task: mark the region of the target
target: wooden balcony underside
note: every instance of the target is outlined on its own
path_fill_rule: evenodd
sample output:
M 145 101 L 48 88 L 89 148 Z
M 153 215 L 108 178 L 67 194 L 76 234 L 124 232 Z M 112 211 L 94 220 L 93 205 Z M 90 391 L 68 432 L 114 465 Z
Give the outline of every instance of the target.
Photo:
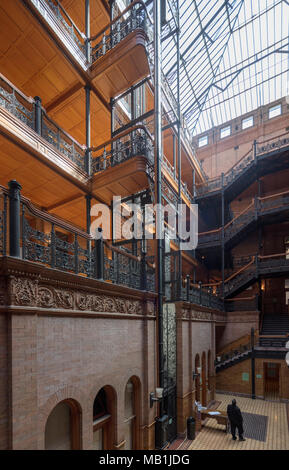
M 138 29 L 131 33 L 117 45 L 103 56 L 96 60 L 90 70 L 90 76 L 93 83 L 108 102 L 110 101 L 110 98 L 118 95 L 145 77 L 150 73 L 148 60 L 146 50 L 146 36 L 144 30 Z
M 122 197 L 132 194 L 134 194 L 148 187 L 148 178 L 146 172 L 146 158 L 142 156 L 137 156 L 125 162 L 94 175 L 92 182 L 92 190 L 95 195 L 100 197 L 106 202 L 110 204 L 114 195 L 118 195 Z

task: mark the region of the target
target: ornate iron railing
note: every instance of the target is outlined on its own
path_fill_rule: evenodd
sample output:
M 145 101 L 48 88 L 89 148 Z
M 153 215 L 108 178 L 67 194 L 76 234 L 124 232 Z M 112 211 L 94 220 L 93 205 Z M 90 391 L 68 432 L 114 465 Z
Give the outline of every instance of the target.
M 143 1 L 134 1 L 119 15 L 111 22 L 98 34 L 88 39 L 91 47 L 91 59 L 92 63 L 104 55 L 118 44 L 132 32 L 138 29 L 144 30 L 148 38 L 151 38 L 152 34 L 151 28 L 152 22 L 149 14 Z
M 32 98 L 27 97 L 23 94 L 7 80 L 0 74 L 0 105 L 19 119 L 25 124 L 34 129 L 35 125 L 34 102 Z
M 136 156 L 145 156 L 152 164 L 154 160 L 152 138 L 150 134 L 144 126 L 136 126 L 120 134 L 111 140 L 96 148 L 91 148 L 92 156 L 92 169 L 93 173 L 96 173 L 117 165 Z
M 34 130 L 50 144 L 71 161 L 80 169 L 83 171 L 85 170 L 85 146 L 81 145 L 52 120 L 47 114 L 45 110 L 42 106 L 39 98 L 34 99 L 27 97 L 2 75 L 0 75 L 0 105 L 6 109 L 24 123 Z
M 85 40 L 86 38 L 84 33 L 82 33 L 73 21 L 64 8 L 58 0 L 44 0 L 48 5 L 50 9 L 53 13 L 61 25 L 69 35 L 71 39 L 75 42 L 83 54 L 85 54 Z
M 7 246 L 7 236 L 19 245 L 20 258 L 41 264 L 47 267 L 102 280 L 146 291 L 155 289 L 155 270 L 152 257 L 147 259 L 145 252 L 136 257 L 124 249 L 113 247 L 102 240 L 93 239 L 89 234 L 54 216 L 38 209 L 26 198 L 20 196 L 19 203 L 19 210 L 12 214 L 10 204 L 8 212 L 8 200 L 13 197 L 7 189 L 1 186 L 0 203 L 0 255 L 4 256 L 8 253 Z M 10 229 L 8 232 L 8 220 L 18 218 L 20 230 L 18 231 L 10 225 Z
M 237 347 L 231 350 L 217 356 L 217 358 L 215 361 L 216 371 L 227 363 L 238 360 L 244 358 L 244 359 L 248 357 L 252 351 L 252 347 L 251 342 L 244 344 Z
M 289 208 L 289 192 L 284 192 L 262 198 L 255 198 L 243 211 L 224 226 L 224 242 L 226 243 L 242 230 L 244 230 L 251 223 L 261 217 Z M 199 241 L 198 243 L 199 247 L 209 244 L 216 244 L 221 243 L 222 237 L 222 227 L 211 231 L 199 233 Z
M 262 142 L 254 142 L 251 149 L 226 173 L 217 177 L 206 181 L 206 182 L 196 186 L 197 195 L 201 196 L 207 193 L 218 191 L 228 186 L 240 177 L 241 174 L 245 173 L 247 169 L 255 163 L 258 157 L 272 151 L 281 149 L 289 146 L 289 138 L 288 133 Z
M 51 119 L 48 116 L 44 110 L 42 112 L 42 131 L 41 136 L 48 142 L 52 145 L 61 153 L 71 160 L 77 167 L 83 171 L 85 170 L 85 146 L 82 146 L 62 129 Z
M 163 167 L 175 182 L 178 183 L 178 176 L 173 166 L 168 160 L 165 156 L 163 153 L 162 164 Z M 181 181 L 181 190 L 185 196 L 189 199 L 190 202 L 193 202 L 193 197 L 187 187 L 187 185 L 185 182 Z

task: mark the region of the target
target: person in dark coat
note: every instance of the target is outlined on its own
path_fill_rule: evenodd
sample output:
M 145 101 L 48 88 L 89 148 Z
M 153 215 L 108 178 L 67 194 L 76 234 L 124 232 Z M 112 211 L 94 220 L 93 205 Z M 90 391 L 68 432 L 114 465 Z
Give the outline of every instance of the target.
M 227 410 L 227 414 L 230 422 L 230 426 L 233 440 L 236 440 L 236 428 L 238 429 L 239 439 L 241 441 L 246 441 L 243 437 L 244 430 L 243 429 L 243 418 L 240 409 L 237 405 L 235 399 L 233 399 L 231 404 L 228 405 Z

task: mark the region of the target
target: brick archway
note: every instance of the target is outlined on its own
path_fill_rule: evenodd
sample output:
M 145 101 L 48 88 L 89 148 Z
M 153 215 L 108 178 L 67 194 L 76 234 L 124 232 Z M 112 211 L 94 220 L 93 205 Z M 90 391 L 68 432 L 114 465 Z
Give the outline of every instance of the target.
M 73 386 L 66 386 L 51 395 L 44 405 L 40 408 L 38 416 L 38 449 L 43 450 L 45 449 L 45 429 L 48 417 L 56 406 L 63 401 L 69 403 L 72 408 L 72 413 L 75 414 L 78 407 L 79 419 L 79 448 L 86 448 L 87 444 L 87 437 L 83 424 L 86 422 L 88 409 L 86 404 L 87 402 L 87 398 L 83 391 Z

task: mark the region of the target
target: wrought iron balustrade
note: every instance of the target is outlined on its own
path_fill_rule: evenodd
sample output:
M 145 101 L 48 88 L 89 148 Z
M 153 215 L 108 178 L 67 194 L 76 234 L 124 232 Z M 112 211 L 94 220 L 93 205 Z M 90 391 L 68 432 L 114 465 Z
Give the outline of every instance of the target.
M 178 183 L 178 176 L 173 166 L 172 165 L 165 156 L 163 153 L 162 164 L 163 167 L 175 182 Z M 181 190 L 186 197 L 187 197 L 192 204 L 193 201 L 193 197 L 189 191 L 185 182 L 181 181 Z
M 103 241 L 94 239 L 87 233 L 58 218 L 35 207 L 28 199 L 21 196 L 19 188 L 15 200 L 15 189 L 13 194 L 5 188 L 1 186 L 0 201 L 0 255 L 20 256 L 24 260 L 35 262 L 54 269 L 103 280 L 141 290 L 150 291 L 155 291 L 155 270 L 153 258 L 147 257 L 144 252 L 139 256 L 135 256 L 123 249 L 113 247 Z M 11 239 L 13 244 L 18 246 L 17 255 L 11 253 Z M 16 211 L 8 202 L 12 200 L 17 203 L 20 205 Z M 11 226 L 11 217 L 15 224 Z M 7 229 L 10 220 L 10 230 Z M 18 183 L 14 182 L 19 187 Z
M 151 28 L 152 22 L 145 5 L 143 1 L 134 1 L 119 15 L 98 34 L 88 39 L 91 47 L 91 59 L 92 63 L 104 55 L 111 50 L 132 32 L 138 29 L 144 30 L 148 38 L 152 38 L 152 32 Z
M 40 12 L 46 18 L 45 10 L 45 6 L 48 6 L 49 10 L 54 16 L 58 23 L 61 29 L 67 33 L 72 41 L 76 44 L 80 51 L 85 55 L 86 51 L 85 41 L 86 39 L 85 34 L 80 31 L 80 30 L 73 21 L 65 9 L 62 5 L 58 0 L 31 0 Z
M 237 216 L 234 218 L 224 226 L 224 242 L 226 243 L 242 230 L 246 228 L 251 223 L 259 217 L 263 217 L 282 210 L 285 209 L 289 209 L 289 192 L 285 192 L 280 194 L 268 196 L 263 198 L 255 198 L 252 203 Z M 199 233 L 199 246 L 207 244 L 220 243 L 222 239 L 222 229 L 221 228 L 206 232 Z
M 260 143 L 260 146 L 257 146 L 256 151 L 256 155 L 260 155 L 276 150 L 289 146 L 289 138 L 288 133 L 286 133 L 279 137 L 275 137 L 269 140 L 267 140 L 262 143 Z
M 0 75 L 0 105 L 19 119 L 25 124 L 34 130 L 50 144 L 71 161 L 80 169 L 83 171 L 85 170 L 85 146 L 81 145 L 52 120 L 47 114 L 45 110 L 42 106 L 39 97 L 34 99 L 27 97 L 7 80 L 3 75 Z
M 136 156 L 145 156 L 152 165 L 154 160 L 153 149 L 153 144 L 151 136 L 144 126 L 136 126 L 123 133 L 99 147 L 91 149 L 92 153 L 92 168 L 93 174 L 115 166 Z M 94 155 L 96 154 L 101 151 L 97 156 Z
M 27 97 L 18 90 L 7 80 L 0 74 L 0 105 L 19 119 L 25 124 L 34 130 L 35 124 L 34 100 Z
M 42 131 L 41 136 L 48 142 L 52 145 L 61 153 L 71 160 L 77 167 L 83 171 L 85 171 L 85 146 L 81 146 L 78 142 L 71 137 L 52 120 L 48 116 L 44 110 L 42 112 Z
M 288 132 L 284 134 L 262 142 L 254 142 L 251 150 L 244 155 L 227 173 L 212 179 L 208 180 L 204 183 L 197 185 L 197 195 L 201 196 L 207 193 L 218 191 L 225 188 L 238 179 L 240 175 L 246 172 L 247 168 L 254 164 L 260 156 L 275 150 L 278 150 L 289 146 L 289 139 Z
M 248 358 L 252 351 L 252 346 L 250 341 L 249 343 L 243 344 L 222 354 L 218 355 L 216 360 L 215 361 L 216 370 L 221 367 L 230 362 L 244 358 Z

